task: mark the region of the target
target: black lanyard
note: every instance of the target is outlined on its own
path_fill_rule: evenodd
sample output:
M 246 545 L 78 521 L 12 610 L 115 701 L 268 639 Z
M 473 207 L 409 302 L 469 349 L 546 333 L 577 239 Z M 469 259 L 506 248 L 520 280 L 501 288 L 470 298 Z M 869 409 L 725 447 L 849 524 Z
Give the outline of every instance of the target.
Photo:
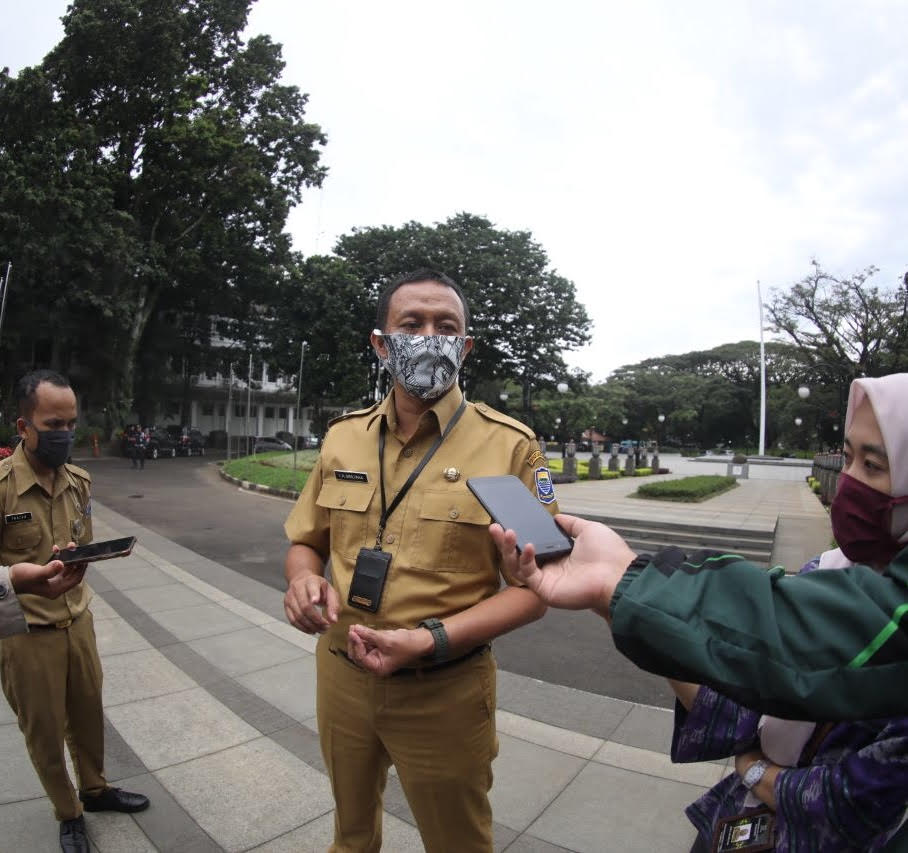
M 375 550 L 381 550 L 382 539 L 386 524 L 388 519 L 431 458 L 459 420 L 466 407 L 466 399 L 463 399 L 459 407 L 449 421 L 444 431 L 438 436 L 421 461 L 410 475 L 389 506 L 386 505 L 386 496 L 384 478 L 384 453 L 386 429 L 386 418 L 382 417 L 380 428 L 378 456 L 380 471 L 380 486 L 382 510 L 376 539 Z

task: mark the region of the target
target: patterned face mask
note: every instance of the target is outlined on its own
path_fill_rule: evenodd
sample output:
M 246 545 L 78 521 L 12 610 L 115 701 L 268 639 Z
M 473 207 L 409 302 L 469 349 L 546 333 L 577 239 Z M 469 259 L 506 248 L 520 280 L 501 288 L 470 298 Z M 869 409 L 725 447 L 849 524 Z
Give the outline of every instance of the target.
M 381 360 L 383 365 L 408 394 L 424 400 L 433 400 L 442 396 L 453 386 L 464 357 L 466 338 L 462 336 L 391 334 L 385 334 L 375 329 L 375 334 L 383 338 L 389 356 Z

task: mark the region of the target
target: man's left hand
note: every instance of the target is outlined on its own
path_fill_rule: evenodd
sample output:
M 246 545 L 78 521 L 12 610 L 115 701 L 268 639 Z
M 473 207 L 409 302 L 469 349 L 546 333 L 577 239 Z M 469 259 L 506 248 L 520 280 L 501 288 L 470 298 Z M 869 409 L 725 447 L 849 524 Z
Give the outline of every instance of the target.
M 362 625 L 353 625 L 348 629 L 347 654 L 355 663 L 374 674 L 386 676 L 403 667 L 414 665 L 432 651 L 431 634 L 425 629 L 405 629 L 375 630 Z M 425 644 L 428 638 L 430 645 Z

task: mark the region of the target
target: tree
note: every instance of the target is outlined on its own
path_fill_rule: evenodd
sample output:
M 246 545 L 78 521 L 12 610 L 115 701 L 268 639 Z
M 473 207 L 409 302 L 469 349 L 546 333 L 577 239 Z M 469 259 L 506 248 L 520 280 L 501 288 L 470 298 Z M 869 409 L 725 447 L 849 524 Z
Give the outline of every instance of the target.
M 303 401 L 315 406 L 317 412 L 326 400 L 347 404 L 363 402 L 370 389 L 370 368 L 376 360 L 368 342 L 369 334 L 374 326 L 374 312 L 366 307 L 368 299 L 364 284 L 345 260 L 336 257 L 315 256 L 305 259 L 297 256 L 282 287 L 281 303 L 269 325 L 269 362 L 286 375 L 298 374 L 301 343 L 306 343 L 301 392 Z
M 9 315 L 19 329 L 19 360 L 34 358 L 23 349 L 38 329 L 47 329 L 55 366 L 81 365 L 87 377 L 104 377 L 94 393 L 105 398 L 113 422 L 132 407 L 137 353 L 146 345 L 150 320 L 160 311 L 232 319 L 232 333 L 248 341 L 255 338 L 256 306 L 267 301 L 288 257 L 289 241 L 283 230 L 290 207 L 300 200 L 303 187 L 320 183 L 319 147 L 325 140 L 318 127 L 303 120 L 307 96 L 277 82 L 283 67 L 279 47 L 264 35 L 242 42 L 250 0 L 75 0 L 64 15 L 64 38 L 39 66 L 23 71 L 19 78 L 0 77 L 0 240 L 15 254 L 18 287 L 12 294 Z
M 568 373 L 561 354 L 588 342 L 590 322 L 584 306 L 577 301 L 574 284 L 551 269 L 544 249 L 527 232 L 496 229 L 487 218 L 462 212 L 433 227 L 414 222 L 398 227 L 388 226 L 358 229 L 339 239 L 335 252 L 349 262 L 368 289 L 371 311 L 380 290 L 399 274 L 427 267 L 449 274 L 463 287 L 472 311 L 471 333 L 477 340 L 462 373 L 468 394 L 482 382 L 516 380 L 524 390 L 524 413 L 530 411 L 530 394 L 536 385 L 550 385 Z
M 785 292 L 773 288 L 770 302 L 766 306 L 772 329 L 788 338 L 799 351 L 807 369 L 821 380 L 832 381 L 846 388 L 852 379 L 862 375 L 877 376 L 908 369 L 908 276 L 896 289 L 882 291 L 868 282 L 878 269 L 872 265 L 846 278 L 838 278 L 824 271 L 818 261 L 811 260 L 812 272 Z

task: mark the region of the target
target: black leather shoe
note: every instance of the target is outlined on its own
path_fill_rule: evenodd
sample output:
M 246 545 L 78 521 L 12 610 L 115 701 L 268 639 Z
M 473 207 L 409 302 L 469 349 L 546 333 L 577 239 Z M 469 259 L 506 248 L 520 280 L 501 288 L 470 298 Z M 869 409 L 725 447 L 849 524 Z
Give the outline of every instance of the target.
M 84 810 L 89 812 L 104 811 L 137 812 L 146 809 L 149 805 L 149 799 L 143 795 L 125 791 L 119 788 L 109 787 L 100 794 L 95 796 L 90 796 L 80 793 L 79 797 L 83 804 Z
M 90 853 L 83 816 L 79 816 L 78 818 L 62 821 L 60 825 L 60 840 L 61 848 L 64 853 Z

